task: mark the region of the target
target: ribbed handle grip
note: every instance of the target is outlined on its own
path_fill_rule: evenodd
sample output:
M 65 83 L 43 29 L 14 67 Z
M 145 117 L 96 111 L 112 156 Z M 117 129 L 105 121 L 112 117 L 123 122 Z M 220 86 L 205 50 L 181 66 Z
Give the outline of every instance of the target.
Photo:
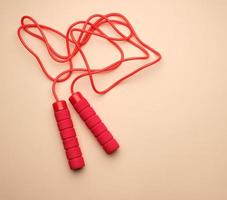
M 118 142 L 114 139 L 112 135 L 107 128 L 103 123 L 99 117 L 95 112 L 88 102 L 82 95 L 80 92 L 75 92 L 69 99 L 74 108 L 79 114 L 80 116 L 86 124 L 98 141 L 102 146 L 106 153 L 110 154 L 117 150 L 119 146 Z
M 58 101 L 54 103 L 53 102 L 53 106 L 55 118 L 57 122 L 58 127 L 63 143 L 66 154 L 70 168 L 74 170 L 83 168 L 85 164 L 82 155 L 79 145 L 76 135 L 71 118 L 71 116 L 66 103 L 65 101 Z

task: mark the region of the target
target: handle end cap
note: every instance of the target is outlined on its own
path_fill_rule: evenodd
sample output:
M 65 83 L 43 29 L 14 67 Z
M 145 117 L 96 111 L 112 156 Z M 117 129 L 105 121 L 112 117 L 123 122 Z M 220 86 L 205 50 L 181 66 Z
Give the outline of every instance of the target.
M 85 163 L 83 157 L 79 157 L 69 160 L 69 165 L 72 170 L 77 170 L 82 169 L 85 165 Z
M 113 153 L 120 147 L 117 141 L 113 138 L 113 139 L 106 143 L 106 145 L 105 143 L 103 147 L 107 154 L 112 154 Z

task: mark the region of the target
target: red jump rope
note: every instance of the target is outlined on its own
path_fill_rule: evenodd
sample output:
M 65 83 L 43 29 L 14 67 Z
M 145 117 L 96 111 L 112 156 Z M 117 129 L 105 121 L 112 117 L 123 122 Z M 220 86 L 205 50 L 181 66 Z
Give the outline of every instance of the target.
M 138 72 L 158 62 L 161 58 L 160 53 L 141 41 L 127 18 L 121 14 L 117 13 L 112 13 L 105 15 L 97 14 L 90 16 L 86 21 L 78 21 L 69 26 L 66 35 L 48 26 L 39 24 L 31 16 L 25 16 L 21 18 L 21 25 L 18 29 L 17 33 L 20 40 L 23 45 L 36 59 L 44 74 L 52 83 L 52 89 L 53 95 L 56 101 L 53 105 L 54 113 L 55 117 L 62 140 L 70 168 L 74 170 L 83 168 L 85 164 L 82 155 L 73 125 L 68 107 L 65 100 L 59 100 L 56 91 L 56 84 L 68 80 L 72 75 L 76 75 L 71 84 L 71 91 L 72 95 L 69 99 L 74 108 L 81 118 L 86 124 L 105 151 L 106 153 L 110 154 L 116 151 L 119 147 L 119 145 L 97 114 L 82 94 L 75 90 L 75 83 L 82 78 L 88 76 L 89 78 L 92 89 L 98 94 L 104 94 L 108 92 L 123 81 L 129 78 Z M 95 69 L 91 68 L 89 63 L 83 50 L 83 47 L 89 42 L 90 38 L 95 36 L 102 38 L 106 40 L 116 48 L 120 54 L 120 59 L 101 69 Z M 155 54 L 155 59 L 146 63 L 145 65 L 139 67 L 135 70 L 124 76 L 103 90 L 98 90 L 93 79 L 93 75 L 112 71 L 118 68 L 123 63 L 135 60 L 146 60 L 150 58 L 150 53 Z M 69 68 L 55 77 L 51 76 L 46 69 L 38 55 L 29 47 L 23 38 L 21 32 L 23 31 L 41 42 L 45 44 L 50 57 L 55 61 L 59 63 L 68 63 Z M 67 55 L 62 55 L 55 51 L 49 42 L 45 34 L 46 30 L 47 31 L 57 34 L 60 38 L 64 38 L 67 52 Z M 134 57 L 126 57 L 121 46 L 122 41 L 130 43 L 145 55 Z M 73 58 L 79 54 L 82 58 L 86 67 L 87 68 L 78 68 L 73 66 Z M 116 37 L 111 36 L 101 29 L 104 26 L 108 26 L 115 33 Z M 126 36 L 119 28 L 119 26 L 124 26 L 129 32 Z

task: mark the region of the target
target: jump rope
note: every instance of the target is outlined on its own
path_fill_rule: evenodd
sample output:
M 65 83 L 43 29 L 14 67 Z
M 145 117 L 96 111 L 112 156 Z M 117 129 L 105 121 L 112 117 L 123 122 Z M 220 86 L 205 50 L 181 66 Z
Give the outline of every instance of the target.
M 94 14 L 84 21 L 77 21 L 70 25 L 65 35 L 57 30 L 45 25 L 39 24 L 36 20 L 29 16 L 23 16 L 21 19 L 21 24 L 17 32 L 19 38 L 24 47 L 35 57 L 43 73 L 52 83 L 52 91 L 55 101 L 53 104 L 54 113 L 65 151 L 68 162 L 71 169 L 75 170 L 83 168 L 85 164 L 76 134 L 68 107 L 65 100 L 60 100 L 57 94 L 56 89 L 57 83 L 61 83 L 67 81 L 72 75 L 76 75 L 71 84 L 71 95 L 69 99 L 73 107 L 91 131 L 104 150 L 108 154 L 112 154 L 119 148 L 119 144 L 83 95 L 78 91 L 75 90 L 75 85 L 79 79 L 88 76 L 91 86 L 95 93 L 103 95 L 108 92 L 125 80 L 142 70 L 160 61 L 161 57 L 160 53 L 145 43 L 139 38 L 131 24 L 124 15 L 117 13 L 111 13 L 106 15 Z M 119 59 L 105 67 L 96 69 L 91 66 L 82 48 L 89 42 L 90 38 L 95 36 L 102 38 L 111 44 L 120 54 L 120 59 Z M 139 67 L 121 78 L 104 89 L 100 90 L 96 87 L 93 76 L 97 74 L 101 74 L 115 70 L 120 67 L 123 63 L 135 60 L 146 60 L 150 59 L 151 53 L 156 56 L 153 60 Z M 55 77 L 48 72 L 40 58 L 27 44 L 22 35 L 22 31 L 27 34 L 37 39 L 44 44 L 51 58 L 58 63 L 67 63 L 69 67 Z M 67 55 L 63 55 L 57 52 L 49 42 L 45 33 L 47 31 L 54 33 L 65 40 L 66 51 Z M 130 57 L 126 57 L 121 45 L 122 42 L 126 42 L 131 44 L 143 53 L 143 56 Z M 81 56 L 85 65 L 85 68 L 74 67 L 73 60 L 78 53 Z M 111 36 L 102 29 L 105 25 L 117 36 Z M 127 29 L 128 33 L 127 35 L 119 29 L 120 25 Z

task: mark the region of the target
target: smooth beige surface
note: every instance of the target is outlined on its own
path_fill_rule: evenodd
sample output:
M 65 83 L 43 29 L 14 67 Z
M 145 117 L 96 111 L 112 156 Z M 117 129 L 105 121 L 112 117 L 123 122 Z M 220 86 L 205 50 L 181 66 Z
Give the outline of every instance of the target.
M 227 85 L 227 0 L 174 0 L 168 1 L 138 0 L 124 1 L 108 0 L 104 1 L 92 0 L 51 1 L 7 0 L 0 0 L 0 21 L 1 29 L 0 33 L 1 77 L 0 91 L 1 97 L 0 126 L 0 200 L 9 200 L 111 200 L 227 200 L 227 195 Z M 107 13 L 110 12 L 121 12 L 129 18 L 141 38 L 162 53 L 164 60 L 154 68 L 146 70 L 104 96 L 97 96 L 91 90 L 87 80 L 82 80 L 78 86 L 85 94 L 121 144 L 121 150 L 113 156 L 108 156 L 104 153 L 74 111 L 72 113 L 86 162 L 86 168 L 79 172 L 73 172 L 69 170 L 53 116 L 51 104 L 53 100 L 50 90 L 51 85 L 41 73 L 34 59 L 27 53 L 18 40 L 16 32 L 20 22 L 20 17 L 27 14 L 33 16 L 41 23 L 49 25 L 65 32 L 70 23 L 76 20 L 84 19 L 94 13 Z M 112 57 L 108 50 L 102 49 L 103 43 L 95 50 L 88 49 L 90 58 L 95 62 L 102 63 L 100 58 L 105 57 L 103 64 L 109 63 Z M 112 76 L 108 76 L 103 80 L 98 79 L 98 84 L 102 89 L 108 81 L 113 81 Z M 62 97 L 69 97 L 69 85 L 65 84 L 60 93 Z M 115 78 L 130 69 L 131 65 L 124 67 L 125 71 L 118 72 Z M 55 72 L 55 65 L 48 63 L 50 69 Z

